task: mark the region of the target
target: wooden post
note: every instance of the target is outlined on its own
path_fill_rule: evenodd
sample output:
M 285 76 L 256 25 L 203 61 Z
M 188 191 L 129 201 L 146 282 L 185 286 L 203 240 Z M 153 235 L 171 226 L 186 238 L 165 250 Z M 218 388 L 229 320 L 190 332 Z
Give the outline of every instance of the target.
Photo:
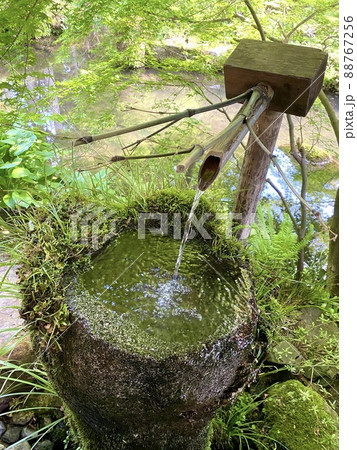
M 250 226 L 254 223 L 258 203 L 264 186 L 271 159 L 254 140 L 250 134 L 247 146 L 242 167 L 241 175 L 239 179 L 238 191 L 233 208 L 233 213 L 241 214 L 241 218 L 237 223 L 247 227 L 240 229 L 237 234 L 238 239 L 244 239 L 250 236 Z M 253 127 L 255 132 L 266 147 L 273 153 L 275 146 L 283 116 L 284 114 L 269 110 L 263 113 Z
M 260 117 L 253 127 L 256 134 L 272 154 L 274 150 L 284 113 L 300 116 L 306 116 L 321 89 L 327 62 L 327 54 L 318 49 L 279 43 L 243 39 L 227 60 L 224 66 L 225 84 L 227 98 L 233 97 L 260 82 L 267 83 L 272 87 L 274 94 L 269 107 Z M 247 227 L 239 230 L 237 234 L 239 239 L 246 239 L 250 233 L 250 227 L 254 222 L 258 203 L 264 186 L 271 159 L 250 136 L 245 154 L 236 197 L 233 212 L 241 215 L 237 222 Z

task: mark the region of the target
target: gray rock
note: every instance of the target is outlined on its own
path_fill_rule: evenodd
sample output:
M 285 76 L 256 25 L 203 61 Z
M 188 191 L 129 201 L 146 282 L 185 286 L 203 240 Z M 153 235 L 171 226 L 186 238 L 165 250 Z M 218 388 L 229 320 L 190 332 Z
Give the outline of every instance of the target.
M 320 309 L 315 307 L 309 307 L 300 309 L 295 317 L 297 321 L 297 326 L 302 327 L 307 331 L 302 340 L 303 344 L 313 349 L 318 354 L 323 354 L 325 350 L 325 347 L 330 348 L 332 343 L 338 340 L 339 330 L 337 324 L 332 321 L 323 322 L 321 318 L 322 314 Z M 302 370 L 306 378 L 314 381 L 319 380 L 320 385 L 329 386 L 338 374 L 338 368 L 334 366 L 318 365 L 317 366 L 303 367 Z
M 31 446 L 27 441 L 16 444 L 12 447 L 13 449 L 14 450 L 31 450 Z
M 28 437 L 36 431 L 34 428 L 27 426 L 23 428 L 22 427 L 21 435 L 21 439 L 24 438 Z
M 48 440 L 45 440 L 37 444 L 34 450 L 52 450 L 53 448 L 53 444 L 52 442 Z
M 321 317 L 322 313 L 320 308 L 311 306 L 309 307 L 301 308 L 297 313 L 297 317 L 296 317 L 299 323 L 299 325 L 305 328 L 309 328 L 313 326 L 318 322 Z
M 333 366 L 318 366 L 316 367 L 312 366 L 310 367 L 302 367 L 302 371 L 305 377 L 309 379 L 314 381 L 319 380 L 319 383 L 323 386 L 327 386 L 331 385 L 331 384 L 338 374 L 338 369 Z
M 34 416 L 33 412 L 29 411 L 18 411 L 20 412 L 13 413 L 11 417 L 12 417 L 12 423 L 15 425 L 24 426 L 28 424 L 33 418 Z
M 41 426 L 50 426 L 53 422 L 53 418 L 50 416 L 44 416 L 42 417 Z
M 3 435 L 6 430 L 6 426 L 4 422 L 0 421 L 0 438 Z
M 6 447 L 2 444 L 0 442 L 0 450 L 4 450 Z
M 338 337 L 339 331 L 338 326 L 333 322 L 323 322 L 321 319 L 322 314 L 320 309 L 316 307 L 307 307 L 299 310 L 296 316 L 297 324 L 307 330 L 306 339 L 306 343 L 316 346 L 324 345 L 330 337 Z
M 3 434 L 2 438 L 3 442 L 8 444 L 12 444 L 19 440 L 20 439 L 21 427 L 17 426 L 10 426 L 6 429 L 8 430 Z
M 308 330 L 306 337 L 307 342 L 312 345 L 318 346 L 322 346 L 326 344 L 328 340 L 332 337 L 338 338 L 339 332 L 338 326 L 333 322 L 327 322 L 325 323 L 319 323 Z
M 298 365 L 300 364 L 305 360 L 297 348 L 287 340 L 283 340 L 270 348 L 267 355 L 267 360 L 272 363 L 280 364 L 285 365 Z

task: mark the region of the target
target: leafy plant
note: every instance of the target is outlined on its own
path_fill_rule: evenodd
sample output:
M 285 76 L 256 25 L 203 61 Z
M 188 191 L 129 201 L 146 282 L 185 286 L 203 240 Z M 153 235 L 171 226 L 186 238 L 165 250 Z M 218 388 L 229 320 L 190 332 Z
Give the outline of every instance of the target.
M 264 434 L 261 430 L 263 426 L 263 421 L 257 420 L 259 407 L 263 404 L 263 400 L 259 400 L 259 396 L 252 397 L 249 393 L 246 392 L 239 395 L 231 408 L 223 408 L 217 413 L 211 424 L 212 430 L 212 441 L 211 448 L 217 450 L 226 450 L 230 449 L 243 450 L 253 448 L 268 449 L 273 447 L 267 446 L 267 442 L 272 441 L 273 443 L 280 444 L 275 440 L 270 438 Z M 283 445 L 279 448 L 285 448 Z
M 311 225 L 309 231 L 301 242 L 299 242 L 290 218 L 286 213 L 284 218 L 278 226 L 275 222 L 274 217 L 270 208 L 263 211 L 262 207 L 258 207 L 257 220 L 253 225 L 253 229 L 249 240 L 250 248 L 254 258 L 256 272 L 259 273 L 259 277 L 274 279 L 277 275 L 280 277 L 293 276 L 295 272 L 295 262 L 298 257 L 299 251 L 307 245 L 313 236 L 313 229 Z
M 50 404 L 49 398 L 57 398 L 56 404 L 61 402 L 47 377 L 46 373 L 40 364 L 19 364 L 8 361 L 0 361 L 0 379 L 1 383 L 0 396 L 0 400 L 10 399 L 11 403 L 10 410 L 0 414 L 0 418 L 8 415 L 26 413 L 30 412 L 34 414 L 53 413 L 56 415 L 51 422 L 44 424 L 27 436 L 16 442 L 16 445 L 29 441 L 33 442 L 32 448 L 58 425 L 65 421 L 65 417 L 58 406 L 54 406 Z
M 31 205 L 37 206 L 42 195 L 47 192 L 49 187 L 55 187 L 56 183 L 56 178 L 54 175 L 57 169 L 49 164 L 55 155 L 48 143 L 46 143 L 41 135 L 35 131 L 30 131 L 14 126 L 0 136 L 0 206 L 7 207 L 12 209 L 18 206 L 27 208 Z

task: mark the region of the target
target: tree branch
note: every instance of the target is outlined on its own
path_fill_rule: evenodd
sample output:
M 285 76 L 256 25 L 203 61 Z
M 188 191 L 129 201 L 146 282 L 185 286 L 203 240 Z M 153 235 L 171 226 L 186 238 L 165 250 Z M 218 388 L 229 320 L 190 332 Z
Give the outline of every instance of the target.
M 195 87 L 193 89 L 196 93 L 202 97 L 210 104 L 214 104 L 213 101 L 210 100 L 204 92 L 204 91 L 203 87 L 198 84 L 197 82 L 193 81 L 194 82 L 190 83 L 192 86 L 192 83 Z M 230 123 L 232 120 L 229 116 L 225 109 L 221 108 L 217 110 L 225 115 L 225 116 Z M 223 100 L 215 93 L 211 91 L 206 87 L 204 88 L 210 93 L 216 97 L 221 101 Z
M 302 179 L 302 183 L 300 193 L 302 199 L 306 200 L 307 188 L 308 181 L 307 172 L 306 156 L 304 147 L 301 145 L 299 149 L 301 156 L 300 160 L 300 164 Z M 306 209 L 305 202 L 300 201 L 301 207 L 300 205 L 301 217 L 299 230 L 298 237 L 298 242 L 301 242 L 304 238 L 306 234 L 307 220 L 307 213 Z M 300 280 L 301 276 L 304 266 L 304 260 L 305 252 L 304 248 L 301 248 L 299 254 L 298 258 L 297 271 L 297 279 Z
M 129 160 L 152 159 L 179 155 L 184 154 L 191 153 L 195 146 L 193 146 L 188 149 L 180 150 L 173 152 L 164 153 L 160 154 L 138 155 L 133 156 L 115 155 L 111 158 L 108 162 L 100 163 L 93 167 L 79 170 L 81 172 L 97 169 L 101 167 L 106 167 L 111 164 L 117 162 L 125 161 Z
M 132 147 L 135 149 L 143 142 L 144 142 L 157 134 L 158 134 L 163 131 L 167 128 L 173 125 L 177 122 L 177 120 L 175 121 L 170 122 L 154 132 L 143 138 L 139 139 L 136 141 L 122 148 L 123 151 Z
M 318 220 L 322 227 L 327 231 L 331 232 L 331 230 L 322 219 L 320 213 L 312 208 L 300 194 L 296 190 L 287 178 L 282 169 L 275 156 L 271 154 L 258 137 L 251 126 L 247 121 L 247 126 L 251 134 L 255 140 L 259 145 L 263 151 L 269 155 L 271 159 L 273 164 L 277 169 L 280 175 L 281 175 L 285 182 L 293 193 L 300 201 L 303 204 L 313 213 Z
M 299 232 L 299 228 L 298 224 L 291 211 L 287 202 L 282 193 L 274 183 L 268 178 L 267 177 L 266 181 L 277 193 L 281 199 L 282 202 L 292 222 L 296 233 L 298 234 Z
M 139 155 L 131 156 L 117 155 L 113 156 L 110 160 L 110 162 L 116 162 L 120 161 L 146 159 L 150 159 L 166 157 L 179 155 L 184 154 L 191 153 L 195 146 L 193 146 L 188 149 L 160 154 Z
M 334 3 L 326 8 L 321 8 L 323 9 L 316 10 L 304 19 L 299 22 L 286 36 L 284 40 L 285 43 L 288 43 L 289 40 L 292 35 L 305 23 L 311 19 L 317 14 L 326 10 L 327 9 L 334 8 L 332 7 L 338 6 L 338 3 Z
M 324 93 L 322 89 L 321 90 L 319 94 L 319 98 L 327 113 L 332 127 L 334 131 L 337 142 L 338 144 L 339 142 L 339 122 L 331 104 L 325 93 Z
M 121 110 L 121 112 L 126 112 L 135 111 L 147 113 L 151 114 L 164 115 L 175 114 L 174 112 L 162 111 L 154 111 L 142 109 L 131 106 L 127 106 L 126 109 Z
M 291 153 L 294 158 L 298 163 L 300 166 L 301 164 L 301 156 L 298 151 L 295 142 L 294 124 L 290 114 L 286 114 L 287 122 L 288 120 L 289 132 L 289 136 Z
M 233 98 L 216 104 L 210 105 L 195 109 L 188 109 L 176 114 L 171 115 L 154 120 L 129 127 L 116 130 L 98 135 L 90 136 L 86 136 L 76 139 L 73 147 L 113 137 L 156 126 L 170 122 L 175 122 L 187 117 L 191 117 L 195 115 L 214 110 L 220 109 L 226 106 L 239 102 L 239 101 L 248 97 L 255 88 L 250 88 L 242 94 Z
M 301 26 L 315 16 L 319 11 L 316 10 L 311 14 L 302 20 L 285 36 L 284 41 L 287 44 L 290 38 L 298 29 Z
M 264 31 L 257 15 L 253 7 L 249 1 L 250 0 L 244 0 L 244 2 L 248 8 L 250 12 L 251 13 L 261 37 L 261 38 L 264 42 L 266 39 Z

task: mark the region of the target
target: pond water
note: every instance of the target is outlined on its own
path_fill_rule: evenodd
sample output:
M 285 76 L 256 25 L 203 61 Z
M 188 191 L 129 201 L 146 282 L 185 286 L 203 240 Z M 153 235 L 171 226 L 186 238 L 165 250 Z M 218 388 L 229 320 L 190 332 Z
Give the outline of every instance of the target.
M 237 295 L 237 286 L 235 281 L 216 259 L 205 253 L 198 242 L 192 241 L 185 247 L 185 256 L 181 263 L 179 275 L 174 279 L 173 274 L 180 245 L 179 241 L 166 237 L 148 235 L 143 239 L 138 239 L 137 232 L 125 232 L 93 260 L 92 268 L 79 277 L 80 290 L 84 289 L 89 295 L 91 299 L 104 305 L 116 313 L 119 320 L 132 322 L 144 332 L 167 343 L 188 345 L 198 342 L 205 342 L 220 328 L 236 321 L 240 308 L 247 309 L 247 298 L 243 302 Z
M 88 53 L 73 49 L 71 59 L 64 63 L 56 63 L 56 49 L 43 48 L 37 50 L 38 63 L 34 69 L 49 75 L 41 80 L 28 76 L 26 82 L 28 89 L 42 88 L 46 91 L 57 82 L 77 76 L 80 71 L 85 68 L 88 61 Z M 332 215 L 335 194 L 338 184 L 338 167 L 332 157 L 331 163 L 318 165 L 308 164 L 309 175 L 307 201 L 319 212 L 325 220 Z M 194 108 L 206 104 L 204 99 L 193 96 L 187 96 L 188 91 L 182 88 L 170 87 L 147 90 L 138 97 L 137 92 L 130 87 L 121 93 L 121 100 L 126 100 L 135 107 L 146 110 L 157 109 L 158 104 L 173 99 L 178 109 Z M 44 125 L 45 129 L 54 134 L 70 134 L 77 137 L 93 132 L 87 119 L 85 127 L 71 124 L 72 103 L 56 97 L 40 107 L 41 114 L 48 119 Z M 332 131 L 326 120 L 311 112 L 307 118 L 294 118 L 297 137 L 300 133 L 300 126 L 304 131 L 304 138 L 309 144 L 333 151 L 337 149 Z M 90 146 L 76 147 L 76 161 L 80 161 L 80 167 L 93 166 L 93 158 L 108 157 L 118 154 L 119 140 L 109 139 Z M 239 174 L 236 163 L 234 159 L 221 176 L 225 192 L 222 197 L 222 201 L 227 201 L 231 208 Z M 190 74 L 192 81 L 199 84 L 204 90 L 205 94 L 213 103 L 224 98 L 224 86 L 221 80 L 206 80 L 198 74 Z M 289 180 L 299 192 L 301 184 L 301 173 L 288 155 L 277 148 L 278 160 Z M 219 133 L 228 123 L 226 117 L 217 110 L 197 116 L 211 133 Z M 272 166 L 267 175 L 289 201 L 294 214 L 299 215 L 299 202 Z M 145 121 L 154 117 L 140 111 L 133 110 L 127 112 L 117 111 L 118 122 L 124 126 Z M 266 183 L 262 198 L 272 203 L 281 217 L 281 202 L 277 194 L 271 186 Z M 93 113 L 102 114 L 104 109 L 112 100 L 103 93 L 92 109 Z M 288 129 L 284 120 L 278 139 L 278 146 L 281 148 L 289 144 Z M 156 74 L 149 70 L 140 70 L 143 83 L 154 78 Z M 60 123 L 50 118 L 54 114 L 60 114 L 66 118 L 65 122 Z M 234 105 L 227 108 L 228 113 L 232 118 L 240 106 Z M 336 95 L 331 95 L 330 100 L 338 114 L 338 103 Z M 129 143 L 146 133 L 140 132 L 136 135 L 129 135 Z M 241 163 L 243 153 L 239 148 L 235 154 Z M 0 70 L 0 79 L 4 79 L 6 72 L 4 68 Z M 12 96 L 11 91 L 4 90 L 4 96 Z M 41 94 L 36 92 L 37 99 L 41 100 Z M 66 141 L 60 143 L 67 145 Z M 126 143 L 125 138 L 121 142 Z

